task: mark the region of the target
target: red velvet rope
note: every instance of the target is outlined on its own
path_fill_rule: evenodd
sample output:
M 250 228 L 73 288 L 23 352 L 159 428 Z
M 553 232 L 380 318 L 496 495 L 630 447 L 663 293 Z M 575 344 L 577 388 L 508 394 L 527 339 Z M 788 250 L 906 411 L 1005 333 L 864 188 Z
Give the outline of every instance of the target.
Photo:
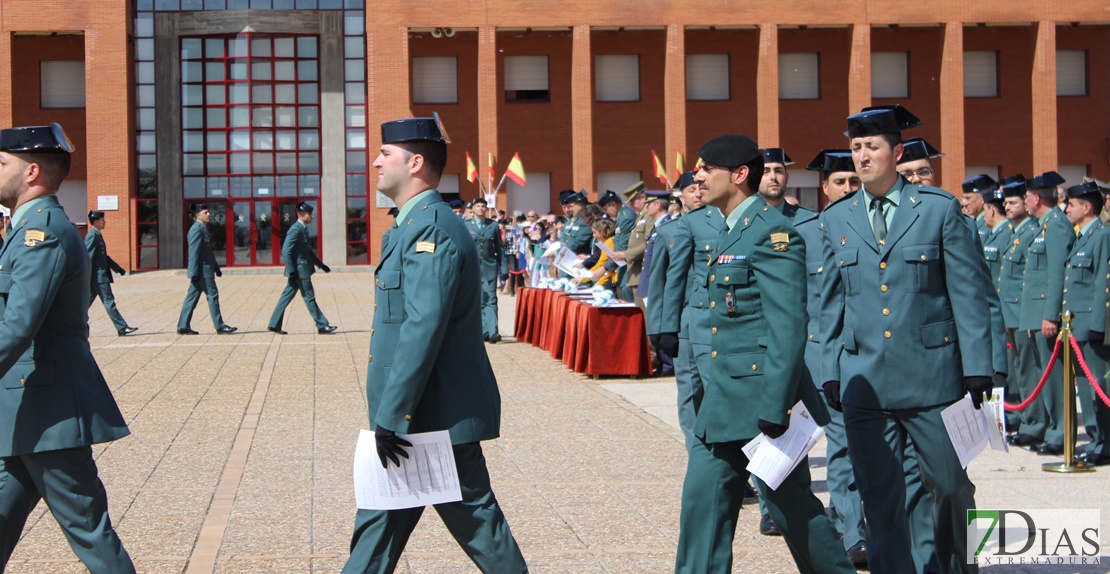
M 1028 398 L 1018 404 L 1002 403 L 1006 411 L 1014 412 L 1022 410 L 1026 408 L 1038 397 L 1051 373 L 1056 363 L 1061 347 L 1061 340 L 1057 339 L 1049 364 L 1035 389 Z
M 1090 384 L 1091 384 L 1102 403 L 1110 409 L 1110 397 L 1107 396 L 1099 384 L 1097 383 L 1097 379 L 1093 377 L 1080 349 L 1079 343 L 1073 338 L 1071 340 L 1072 346 L 1076 355 L 1077 361 Z

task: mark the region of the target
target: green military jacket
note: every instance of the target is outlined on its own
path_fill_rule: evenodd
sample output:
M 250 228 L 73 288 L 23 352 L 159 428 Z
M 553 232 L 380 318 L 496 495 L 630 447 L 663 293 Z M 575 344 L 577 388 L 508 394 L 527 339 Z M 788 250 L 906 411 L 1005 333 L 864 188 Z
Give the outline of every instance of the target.
M 591 226 L 587 224 L 579 217 L 573 217 L 566 222 L 563 231 L 563 244 L 571 251 L 579 255 L 589 255 L 593 249 L 593 234 Z
M 636 212 L 626 205 L 622 205 L 617 215 L 615 223 L 615 230 L 613 251 L 618 252 L 622 252 L 627 249 L 632 227 L 635 223 L 637 216 Z M 605 265 L 606 270 L 611 271 L 616 271 L 619 267 L 614 260 L 608 260 Z
M 716 207 L 704 206 L 685 213 L 673 226 L 667 228 L 666 238 L 668 257 L 666 276 L 666 285 L 679 287 L 685 284 L 685 291 L 681 293 L 668 289 L 665 293 L 664 326 L 672 326 L 677 317 L 680 338 L 685 338 L 699 344 L 710 345 L 712 341 L 707 284 L 710 257 L 715 250 L 724 218 Z
M 80 236 L 53 194 L 25 203 L 14 214 L 7 240 L 0 251 L 0 385 L 0 456 L 5 457 L 88 446 L 121 438 L 130 432 L 93 355 L 88 340 L 88 316 L 90 276 L 88 255 Z
M 676 219 L 668 219 L 656 228 L 656 237 L 652 248 L 645 320 L 648 334 L 673 333 L 677 335 L 681 328 L 681 314 L 687 288 L 686 276 L 671 276 L 670 271 L 674 255 L 673 248 L 678 234 L 682 233 L 681 222 L 684 217 Z
M 807 208 L 792 205 L 787 203 L 782 203 L 783 213 L 795 228 L 805 244 L 807 329 L 805 351 L 805 379 L 817 386 L 823 385 L 824 380 L 820 375 L 821 353 L 821 340 L 819 335 L 820 297 L 821 280 L 823 275 L 821 235 L 822 224 L 817 213 Z
M 309 228 L 298 219 L 289 229 L 283 242 L 282 255 L 285 265 L 284 276 L 289 277 L 297 276 L 301 279 L 308 279 L 314 274 L 315 268 L 324 264 L 313 251 L 309 239 Z
M 1070 311 L 1075 314 L 1071 324 L 1073 338 L 1081 342 L 1088 342 L 1090 330 L 1101 331 L 1104 327 L 1107 317 L 1108 296 L 1106 290 L 1106 282 L 1110 275 L 1110 228 L 1100 219 L 1096 218 L 1088 229 L 1076 239 L 1066 262 L 1062 306 L 1065 311 Z
M 1075 231 L 1060 207 L 1052 207 L 1039 221 L 1039 229 L 1027 246 L 1021 305 L 1018 329 L 1040 332 L 1043 320 L 1060 322 L 1061 318 L 1065 264 L 1075 240 Z
M 375 302 L 368 361 L 367 394 L 371 426 L 379 425 L 402 434 L 448 429 L 454 445 L 496 438 L 499 434 L 500 397 L 495 377 L 483 345 L 480 301 L 480 273 L 477 249 L 465 226 L 434 189 L 412 198 L 404 220 L 399 219 L 383 258 L 375 270 Z
M 961 212 L 958 201 L 946 191 L 928 186 L 910 184 L 899 176 L 901 199 L 893 214 L 885 242 L 880 246 L 876 241 L 866 209 L 864 191 L 851 193 L 827 208 L 823 214 L 823 276 L 821 297 L 822 379 L 841 381 L 842 403 L 860 408 L 881 409 L 923 408 L 953 402 L 966 394 L 962 378 L 969 376 L 991 376 L 995 370 L 991 354 L 982 353 L 982 341 L 992 341 L 990 312 L 985 302 L 987 288 L 982 253 L 972 226 Z
M 997 292 L 1001 301 L 1004 322 L 1007 329 L 1017 329 L 1021 311 L 1021 302 L 1026 261 L 1026 253 L 1029 245 L 1039 229 L 1036 218 L 1027 217 L 1016 225 L 1009 221 L 1011 232 L 1006 248 L 1002 254 L 999 272 Z
M 122 274 L 126 271 L 108 256 L 105 242 L 101 233 L 98 229 L 90 225 L 85 237 L 85 246 L 89 257 L 91 274 L 90 281 L 93 286 L 99 283 L 113 283 L 112 271 Z
M 983 243 L 983 249 L 984 257 L 987 262 L 994 288 L 1001 297 L 999 286 L 1004 253 L 1010 247 L 1013 236 L 1013 224 L 1007 220 L 1000 223 L 993 229 L 988 230 Z
M 480 262 L 482 280 L 486 281 L 495 280 L 499 274 L 507 273 L 507 266 L 502 256 L 503 248 L 500 227 L 494 220 L 486 218 L 481 221 L 476 217 L 466 222 L 466 228 L 476 245 Z
M 188 233 L 188 254 L 187 277 L 192 278 L 214 278 L 220 269 L 211 248 L 211 236 L 207 226 L 195 219 Z
M 710 323 L 712 335 L 711 373 L 703 373 L 705 394 L 695 422 L 694 434 L 710 444 L 751 439 L 760 433 L 759 419 L 782 425 L 788 424 L 792 406 L 802 399 L 820 425 L 828 422 L 828 414 L 813 385 L 803 384 L 805 333 L 807 319 L 805 309 L 805 247 L 801 238 L 781 214 L 757 195 L 730 232 L 723 222 L 706 283 L 710 301 Z

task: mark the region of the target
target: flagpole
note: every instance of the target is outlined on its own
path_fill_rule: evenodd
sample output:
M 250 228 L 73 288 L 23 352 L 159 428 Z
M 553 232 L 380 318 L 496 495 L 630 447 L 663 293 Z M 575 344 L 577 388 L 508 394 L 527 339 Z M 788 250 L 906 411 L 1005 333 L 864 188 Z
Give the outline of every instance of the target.
M 507 174 L 507 171 L 500 179 L 498 184 L 496 188 L 493 193 L 495 194 L 499 192 L 506 178 Z

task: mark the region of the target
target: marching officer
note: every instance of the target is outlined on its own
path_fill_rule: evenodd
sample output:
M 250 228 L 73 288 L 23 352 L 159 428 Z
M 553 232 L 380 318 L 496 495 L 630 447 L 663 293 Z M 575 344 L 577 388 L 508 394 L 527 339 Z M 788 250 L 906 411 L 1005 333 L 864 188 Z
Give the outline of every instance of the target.
M 1099 385 L 1104 391 L 1108 388 L 1107 377 L 1110 349 L 1106 345 L 1104 328 L 1107 312 L 1106 278 L 1110 277 L 1110 229 L 1099 217 L 1105 202 L 1105 197 L 1095 182 L 1087 182 L 1067 188 L 1068 200 L 1067 219 L 1080 230 L 1067 260 L 1062 304 L 1064 311 L 1075 313 L 1071 325 L 1073 338 L 1080 343 L 1082 354 L 1096 380 L 1079 382 L 1078 393 L 1086 431 L 1091 440 L 1077 459 L 1095 466 L 1110 464 L 1110 408 L 1101 402 L 1091 385 Z M 1087 378 L 1081 369 L 1076 375 L 1082 379 Z
M 821 305 L 823 351 L 822 374 L 826 399 L 833 409 L 843 409 L 849 449 L 868 527 L 867 547 L 870 567 L 878 572 L 910 572 L 916 570 L 907 505 L 906 444 L 913 443 L 924 487 L 932 494 L 936 561 L 943 571 L 965 571 L 966 510 L 974 507 L 974 486 L 960 464 L 941 419 L 941 411 L 970 392 L 976 408 L 993 386 L 993 360 L 976 346 L 991 339 L 991 317 L 986 302 L 987 279 L 979 245 L 954 196 L 941 189 L 908 183 L 897 171 L 896 162 L 902 154 L 901 130 L 921 124 L 908 110 L 873 109 L 847 118 L 853 159 L 864 188 L 827 207 L 823 215 L 824 276 Z
M 757 193 L 763 173 L 763 158 L 754 141 L 745 136 L 727 135 L 710 140 L 697 152 L 703 162 L 695 178 L 707 203 L 719 209 L 726 219 L 711 261 L 707 281 L 712 339 L 709 373 L 704 373 L 704 398 L 698 410 L 683 489 L 676 573 L 721 574 L 732 570 L 732 545 L 739 511 L 749 473 L 742 446 L 761 433 L 775 439 L 787 431 L 793 405 L 803 399 L 818 423 L 829 420 L 813 384 L 803 383 L 806 318 L 804 244 L 791 225 Z M 804 459 L 774 491 L 755 478 L 775 523 L 780 527 L 800 572 L 855 572 L 842 549 L 839 537 L 825 515 L 823 504 L 812 493 L 808 463 Z
M 499 226 L 494 220 L 487 218 L 488 204 L 484 198 L 477 198 L 472 203 L 473 216 L 467 223 L 467 229 L 477 246 L 481 271 L 482 286 L 480 299 L 482 312 L 483 339 L 494 345 L 501 341 L 497 321 L 498 306 L 497 293 L 497 282 L 499 275 L 507 273 L 507 266 L 502 256 L 503 246 Z
M 129 574 L 136 570 L 113 527 L 108 512 L 106 491 L 98 475 L 91 445 L 126 437 L 130 432 L 89 347 L 87 317 L 90 277 L 89 260 L 78 233 L 55 195 L 69 171 L 73 147 L 59 124 L 47 126 L 0 129 L 0 203 L 12 213 L 13 226 L 0 253 L 0 381 L 5 389 L 0 395 L 0 572 L 4 569 L 21 536 L 27 519 L 39 501 L 44 499 L 74 552 L 92 574 Z
M 1049 364 L 1058 331 L 1062 306 L 1065 263 L 1075 240 L 1075 232 L 1056 200 L 1056 187 L 1065 181 L 1054 170 L 1026 180 L 1025 202 L 1028 213 L 1037 220 L 1037 232 L 1027 246 L 1019 323 L 1018 327 L 1036 347 L 1040 369 L 1033 380 L 1035 384 Z M 1038 439 L 1030 448 L 1043 455 L 1063 455 L 1063 368 L 1054 368 L 1039 397 L 1028 409 L 1043 409 L 1044 426 L 1028 428 L 1023 424 L 1023 432 Z
M 138 328 L 130 327 L 118 311 L 111 286 L 113 282 L 112 271 L 122 276 L 127 274 L 125 270 L 107 255 L 106 245 L 102 235 L 102 231 L 106 225 L 104 212 L 93 210 L 88 213 L 90 228 L 85 237 L 85 245 L 90 259 L 91 273 L 91 291 L 88 304 L 90 308 L 96 297 L 100 298 L 119 336 L 125 336 L 136 331 Z
M 384 468 L 409 455 L 405 448 L 412 445 L 399 435 L 441 430 L 450 432 L 463 500 L 434 506 L 448 530 L 481 571 L 511 574 L 528 572 L 525 562 L 492 489 L 480 442 L 497 438 L 500 424 L 500 397 L 495 376 L 480 338 L 481 310 L 473 303 L 480 298 L 481 281 L 477 248 L 464 223 L 453 215 L 436 190 L 447 158 L 446 139 L 432 118 L 415 118 L 382 123 L 382 150 L 372 166 L 381 173 L 376 187 L 399 207 L 399 226 L 375 272 L 375 306 L 366 385 L 370 422 L 374 429 L 378 455 Z M 358 510 L 345 574 L 393 573 L 406 544 L 425 507 L 398 510 Z
M 190 328 L 192 315 L 202 293 L 206 294 L 211 317 L 217 334 L 229 334 L 235 332 L 238 328 L 229 326 L 224 322 L 220 311 L 218 290 L 214 279 L 223 275 L 211 249 L 211 236 L 207 228 L 211 215 L 207 204 L 198 203 L 191 206 L 195 220 L 188 233 L 188 259 L 187 275 L 191 281 L 182 308 L 177 328 L 178 335 L 195 335 L 199 333 Z
M 311 278 L 317 267 L 329 274 L 331 269 L 318 258 L 310 245 L 308 225 L 313 219 L 314 206 L 302 201 L 296 205 L 297 219 L 289 229 L 283 242 L 282 254 L 285 264 L 286 285 L 273 312 L 267 330 L 282 335 L 289 334 L 281 328 L 285 310 L 296 294 L 300 292 L 308 310 L 320 334 L 332 333 L 338 328 L 331 325 L 317 304 Z

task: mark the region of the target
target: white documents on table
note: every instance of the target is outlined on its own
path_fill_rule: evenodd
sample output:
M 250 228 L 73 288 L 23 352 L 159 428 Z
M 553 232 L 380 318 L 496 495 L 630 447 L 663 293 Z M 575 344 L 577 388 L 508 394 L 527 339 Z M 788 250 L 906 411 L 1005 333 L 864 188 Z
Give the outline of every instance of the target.
M 457 468 L 449 434 L 447 430 L 398 436 L 412 443 L 413 447 L 402 447 L 410 454 L 408 459 L 400 458 L 401 466 L 396 466 L 389 462 L 388 469 L 383 469 L 377 454 L 374 432 L 362 429 L 357 442 L 354 463 L 354 480 L 356 504 L 358 509 L 391 510 L 420 507 L 462 500 Z
M 993 450 L 1008 451 L 1003 436 L 1002 426 L 989 402 L 983 404 L 983 408 L 978 410 L 974 408 L 970 395 L 965 395 L 962 399 L 945 408 L 941 413 L 942 420 L 962 466 L 966 468 L 970 462 L 990 444 Z
M 813 447 L 825 434 L 824 429 L 816 423 L 803 403 L 800 401 L 792 407 L 788 429 L 782 436 L 772 439 L 761 433 L 745 445 L 742 450 L 749 460 L 747 470 L 762 480 L 773 490 L 777 489 L 785 479 L 797 466 Z

